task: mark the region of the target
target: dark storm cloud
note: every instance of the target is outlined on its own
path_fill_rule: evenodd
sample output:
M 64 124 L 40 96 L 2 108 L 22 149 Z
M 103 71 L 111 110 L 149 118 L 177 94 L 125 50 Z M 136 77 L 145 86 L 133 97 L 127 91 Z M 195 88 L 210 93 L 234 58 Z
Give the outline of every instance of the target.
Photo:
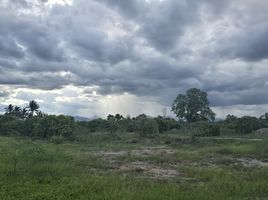
M 238 0 L 234 1 L 226 0 L 222 1 L 204 0 L 198 1 L 174 0 L 152 1 L 138 0 L 127 1 L 123 0 L 107 0 L 97 1 L 75 0 L 72 5 L 64 6 L 59 5 L 45 6 L 45 1 L 40 0 L 30 1 L 22 0 L 0 1 L 0 84 L 42 89 L 47 90 L 63 87 L 70 84 L 77 86 L 96 86 L 98 93 L 103 95 L 128 93 L 140 96 L 153 97 L 163 104 L 168 106 L 177 93 L 183 92 L 191 87 L 198 87 L 208 91 L 213 106 L 241 104 L 268 104 L 268 99 L 266 93 L 267 82 L 268 34 L 267 12 L 268 4 L 261 0 L 251 1 Z M 237 61 L 233 66 L 232 60 Z M 260 95 L 262 98 L 253 98 Z
M 211 52 L 211 55 L 220 56 L 225 59 L 243 59 L 241 60 L 256 62 L 268 58 L 268 41 L 267 43 L 268 25 L 267 21 L 268 15 L 267 9 L 268 7 L 268 2 L 263 0 L 249 1 L 243 1 L 235 0 L 237 1 L 229 2 L 229 6 L 225 6 L 224 18 L 225 19 L 218 23 L 218 29 L 216 29 L 215 34 L 210 40 L 214 43 L 210 47 L 213 52 Z M 218 21 L 220 20 L 216 18 Z
M 266 24 L 262 24 L 259 26 L 252 28 L 248 30 L 242 30 L 237 34 L 228 38 L 226 38 L 224 43 L 223 45 L 219 47 L 220 51 L 220 53 L 223 57 L 227 56 L 233 58 L 240 58 L 249 61 L 256 61 L 268 58 L 268 42 L 267 38 L 268 32 L 268 23 Z M 233 41 L 233 43 L 229 42 L 227 41 Z M 268 15 L 267 13 L 267 17 L 268 19 Z
M 115 40 L 109 40 L 107 36 L 102 32 L 98 30 L 91 29 L 85 30 L 77 29 L 79 30 L 74 30 L 73 34 L 71 38 L 71 44 L 76 50 L 76 52 L 78 52 L 80 56 L 84 57 L 85 59 L 103 62 L 114 64 L 130 57 L 131 56 L 129 52 L 131 48 L 129 44 L 126 42 L 122 42 L 124 41 L 128 41 L 124 38 L 122 38 Z
M 186 27 L 196 22 L 199 18 L 198 1 L 180 1 L 174 0 L 145 2 L 144 0 L 136 0 L 130 1 L 131 3 L 127 1 L 119 0 L 121 1 L 105 1 L 112 7 L 116 9 L 121 13 L 137 23 L 140 28 L 139 32 L 140 36 L 145 38 L 148 42 L 156 48 L 161 51 L 169 50 L 175 46 L 177 41 L 185 32 Z
M 147 39 L 150 43 L 158 49 L 163 51 L 168 50 L 174 47 L 180 36 L 184 34 L 186 30 L 187 26 L 192 24 L 198 20 L 198 9 L 196 1 L 183 1 L 171 0 L 169 1 L 164 1 L 160 2 L 156 5 L 152 5 L 150 10 L 146 13 L 144 15 L 140 20 L 142 24 L 141 29 L 141 35 Z
M 237 91 L 233 91 L 229 92 L 230 91 L 222 92 L 211 92 L 210 95 L 210 101 L 213 106 L 228 106 L 241 104 L 246 105 L 256 105 L 267 104 L 268 100 L 268 95 L 264 88 L 259 88 L 261 89 L 253 89 Z
M 11 58 L 19 59 L 24 57 L 24 53 L 22 48 L 17 45 L 15 39 L 11 37 L 1 37 L 0 35 L 0 52 L 1 56 Z
M 0 36 L 1 43 L 0 50 L 5 51 L 5 54 L 9 54 L 20 58 L 26 54 L 33 55 L 45 61 L 61 61 L 64 57 L 64 53 L 63 49 L 59 47 L 60 40 L 59 39 L 55 29 L 49 23 L 33 17 L 34 16 L 22 15 L 16 16 L 12 10 L 5 10 L 1 12 L 0 24 L 1 28 L 0 32 Z M 2 53 L 1 56 L 5 56 Z M 23 52 L 23 48 L 25 49 Z
M 130 1 L 120 0 L 103 0 L 101 1 L 106 3 L 110 6 L 116 9 L 117 10 L 125 16 L 132 18 L 135 18 L 142 14 L 142 13 L 146 11 L 146 10 L 149 5 L 143 0 L 134 0 Z
M 61 61 L 64 59 L 63 50 L 59 48 L 59 41 L 53 37 L 55 36 L 47 34 L 49 30 L 45 28 L 41 27 L 36 27 L 34 28 L 38 28 L 38 30 L 31 29 L 31 32 L 26 31 L 21 33 L 20 37 L 18 38 L 21 43 L 27 48 L 29 52 L 41 59 L 45 61 Z

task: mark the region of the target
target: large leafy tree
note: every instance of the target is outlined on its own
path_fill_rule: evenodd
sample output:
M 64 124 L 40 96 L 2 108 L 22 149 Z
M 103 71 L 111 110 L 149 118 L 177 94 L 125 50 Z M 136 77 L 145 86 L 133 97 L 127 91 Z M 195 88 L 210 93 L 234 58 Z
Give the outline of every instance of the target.
M 176 115 L 179 119 L 184 120 L 190 123 L 195 122 L 202 120 L 214 121 L 215 117 L 215 113 L 211 110 L 209 106 L 209 102 L 207 96 L 207 92 L 201 90 L 196 88 L 192 88 L 188 90 L 187 89 L 186 94 L 179 94 L 175 100 L 174 101 L 172 106 L 172 110 Z

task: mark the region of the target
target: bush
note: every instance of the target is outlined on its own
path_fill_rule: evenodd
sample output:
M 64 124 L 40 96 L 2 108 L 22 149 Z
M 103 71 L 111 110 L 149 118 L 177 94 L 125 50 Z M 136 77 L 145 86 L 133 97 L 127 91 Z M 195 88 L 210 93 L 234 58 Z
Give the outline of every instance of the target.
M 83 127 L 88 128 L 90 131 L 91 132 L 103 131 L 106 130 L 108 125 L 107 126 L 107 121 L 103 119 L 99 118 L 100 119 L 95 119 L 88 122 L 79 122 L 78 124 Z
M 58 144 L 59 144 L 63 143 L 64 139 L 62 136 L 52 136 L 50 139 L 51 143 Z
M 199 121 L 201 122 L 197 122 L 193 124 L 194 127 L 197 132 L 196 136 L 220 136 L 220 125 L 218 124 L 205 121 Z
M 0 116 L 0 135 L 18 135 L 20 130 L 21 130 L 21 124 L 18 120 L 17 121 L 15 117 L 11 116 L 3 115 L 5 116 Z
M 24 136 L 28 136 L 34 138 L 39 138 L 48 139 L 54 136 L 61 136 L 72 141 L 75 137 L 74 132 L 75 126 L 75 122 L 72 117 L 60 115 L 61 116 L 50 115 L 46 115 L 48 116 L 40 117 L 36 116 L 25 119 L 17 119 L 13 117 L 7 116 L 0 116 L 0 128 L 1 134 L 5 134 L 7 135 L 14 134 Z
M 72 117 L 61 115 L 59 116 L 49 115 L 42 118 L 41 119 L 38 128 L 38 134 L 43 138 L 49 138 L 53 136 L 61 136 L 68 139 L 73 139 L 74 137 L 74 133 L 75 123 L 73 117 Z
M 168 131 L 172 129 L 178 129 L 179 127 L 178 122 L 175 120 L 170 118 L 166 118 L 159 116 L 156 118 L 155 119 L 156 123 L 157 121 L 158 128 L 160 133 L 162 133 L 166 131 Z
M 126 131 L 131 132 L 139 131 L 138 130 L 138 121 L 136 120 L 132 120 L 128 122 L 126 129 Z
M 118 127 L 118 122 L 114 121 L 110 121 L 112 120 L 108 121 L 107 122 L 108 127 L 107 127 L 109 132 L 112 134 L 113 134 L 118 130 L 119 126 Z
M 221 130 L 220 125 L 216 124 L 210 124 L 207 132 L 207 136 L 220 136 L 220 134 Z
M 40 126 L 39 128 L 40 122 L 41 119 L 38 117 L 30 117 L 32 118 L 27 118 L 24 122 L 24 126 L 22 127 L 20 133 L 22 133 L 20 134 L 24 136 L 35 137 L 40 137 L 39 132 L 38 133 Z
M 239 133 L 243 134 L 247 134 L 259 129 L 263 127 L 263 125 L 260 120 L 257 119 L 259 118 L 249 116 L 245 116 L 243 117 L 238 119 L 236 123 L 236 131 Z
M 6 121 L 1 128 L 1 134 L 8 135 L 19 135 L 22 128 L 23 128 L 24 122 L 22 120 L 18 120 L 14 119 L 15 120 Z
M 158 125 L 157 124 L 155 120 L 151 119 L 147 118 L 149 119 L 142 119 L 138 120 L 138 131 L 139 135 L 143 137 L 147 137 L 150 136 L 150 137 L 159 133 Z

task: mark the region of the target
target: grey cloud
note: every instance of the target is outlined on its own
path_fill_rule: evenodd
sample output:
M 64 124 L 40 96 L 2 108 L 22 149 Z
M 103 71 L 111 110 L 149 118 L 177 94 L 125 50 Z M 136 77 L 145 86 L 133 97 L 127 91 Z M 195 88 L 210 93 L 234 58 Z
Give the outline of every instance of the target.
M 250 61 L 256 61 L 268 58 L 268 42 L 267 38 L 268 32 L 268 24 L 261 24 L 261 25 L 250 29 L 245 31 L 244 29 L 239 31 L 239 33 L 235 35 L 230 38 L 226 38 L 224 44 L 220 47 L 219 48 L 220 53 L 223 57 L 227 56 L 233 58 L 239 58 L 244 59 Z M 268 13 L 267 16 L 268 18 Z
M 47 26 L 48 25 L 41 25 L 36 23 L 39 23 L 35 21 L 29 22 L 23 22 L 26 23 L 25 27 L 21 30 L 19 34 L 17 34 L 17 37 L 19 41 L 20 42 L 34 55 L 41 59 L 45 60 L 46 61 L 62 61 L 64 58 L 64 51 L 59 46 L 60 42 L 56 33 L 50 30 Z M 19 30 L 16 28 L 18 27 L 14 27 L 14 32 Z
M 214 106 L 223 106 L 240 105 L 238 104 L 247 105 L 256 105 L 267 104 L 268 100 L 268 95 L 262 88 L 258 89 L 253 89 L 237 91 L 229 92 L 230 91 L 222 92 L 212 92 L 210 93 L 211 103 Z
M 30 87 L 39 89 L 50 90 L 62 88 L 64 86 L 68 85 L 75 81 L 70 80 L 74 77 L 70 76 L 61 76 L 53 74 L 42 74 L 38 76 L 31 76 L 28 80 L 27 86 Z M 30 82 L 32 85 L 31 87 L 29 84 Z M 40 82 L 40 79 L 42 79 L 42 82 Z M 47 84 L 44 84 L 45 83 Z
M 13 58 L 11 57 L 19 59 L 24 57 L 24 53 L 23 49 L 16 44 L 16 41 L 12 38 L 7 36 L 5 37 L 1 37 L 0 35 L 0 53 L 1 57 L 6 57 Z
M 142 23 L 141 34 L 151 43 L 158 49 L 165 51 L 165 50 L 169 50 L 175 46 L 178 40 L 185 32 L 186 27 L 194 22 L 198 20 L 198 7 L 196 1 L 185 1 L 169 0 L 167 1 L 163 1 L 152 6 L 150 10 L 140 20 Z
M 248 61 L 256 62 L 268 58 L 268 43 L 266 38 L 268 33 L 268 25 L 267 21 L 268 15 L 267 11 L 268 3 L 267 1 L 260 0 L 252 1 L 244 1 L 237 0 L 228 3 L 229 7 L 225 7 L 224 17 L 215 18 L 218 22 L 218 29 L 215 30 L 214 34 L 211 38 L 212 45 L 208 46 L 210 55 L 219 56 L 224 59 L 240 59 Z M 239 6 L 243 4 L 245 6 Z
M 135 18 L 142 14 L 142 13 L 146 11 L 146 9 L 150 6 L 143 0 L 133 0 L 129 1 L 121 0 L 101 0 L 106 3 L 110 6 L 116 9 L 125 16 L 132 18 Z
M 124 1 L 106 1 L 109 5 L 118 9 L 121 13 L 137 23 L 140 27 L 139 34 L 142 38 L 143 37 L 151 44 L 160 51 L 164 51 L 169 50 L 175 47 L 178 39 L 185 33 L 185 29 L 194 22 L 198 21 L 199 17 L 198 5 L 198 1 L 180 1 L 176 0 L 156 1 L 151 1 L 146 3 L 144 0 L 139 1 L 137 0 L 130 1 L 131 3 Z
M 6 54 L 11 53 L 17 57 L 21 57 L 27 53 L 35 56 L 41 59 L 48 61 L 62 61 L 64 57 L 64 53 L 63 49 L 59 47 L 60 41 L 58 35 L 54 27 L 49 27 L 48 22 L 44 22 L 39 19 L 25 15 L 17 15 L 13 12 L 9 10 L 1 12 L 0 26 L 3 28 L 0 31 L 0 39 L 6 40 L 7 44 L 3 43 L 1 49 L 5 50 Z M 19 43 L 24 49 L 25 47 L 25 51 L 22 51 L 22 47 L 18 46 Z
M 266 37 L 268 33 L 267 15 L 260 5 L 247 1 L 243 4 L 246 8 L 246 13 L 242 13 L 239 5 L 244 1 L 215 1 L 209 0 L 195 1 L 169 0 L 161 1 L 153 0 L 149 3 L 142 0 L 124 1 L 107 0 L 97 1 L 75 0 L 71 6 L 65 6 L 55 5 L 51 8 L 44 6 L 44 1 L 36 1 L 35 5 L 29 1 L 22 1 L 14 0 L 9 2 L 9 9 L 3 9 L 0 5 L 0 84 L 47 90 L 51 90 L 71 84 L 81 87 L 96 86 L 96 91 L 102 95 L 129 93 L 138 96 L 145 96 L 154 98 L 163 105 L 169 105 L 179 92 L 183 92 L 191 87 L 198 87 L 208 91 L 212 105 L 255 104 L 263 104 L 268 103 L 266 92 L 267 69 L 263 67 L 268 56 L 268 45 Z M 241 61 L 244 65 L 235 65 L 225 69 L 220 65 L 233 60 Z M 31 11 L 40 5 L 37 13 L 28 12 L 14 12 L 21 9 Z M 251 10 L 253 4 L 258 12 L 255 19 Z M 74 108 L 80 105 L 66 105 Z M 253 98 L 259 95 L 263 98 Z M 268 8 L 265 3 L 262 7 Z M 119 29 L 116 24 L 120 25 Z
M 106 34 L 99 30 L 93 29 L 87 29 L 86 31 L 79 29 L 74 32 L 72 36 L 72 41 L 71 41 L 74 46 L 73 46 L 77 51 L 80 55 L 89 60 L 91 60 L 110 63 L 113 64 L 122 61 L 130 56 L 129 52 L 130 50 L 130 45 L 126 42 L 122 42 L 124 41 L 128 41 L 124 38 L 120 38 L 116 40 L 109 40 Z
M 1 70 L 1 67 L 0 70 L 0 84 L 7 85 L 17 85 L 21 87 L 35 88 L 37 89 L 50 90 L 54 89 L 61 88 L 66 85 L 76 82 L 76 76 L 70 73 L 62 72 L 34 72 L 30 73 L 26 72 L 22 72 L 14 71 L 13 69 L 9 70 L 10 69 Z

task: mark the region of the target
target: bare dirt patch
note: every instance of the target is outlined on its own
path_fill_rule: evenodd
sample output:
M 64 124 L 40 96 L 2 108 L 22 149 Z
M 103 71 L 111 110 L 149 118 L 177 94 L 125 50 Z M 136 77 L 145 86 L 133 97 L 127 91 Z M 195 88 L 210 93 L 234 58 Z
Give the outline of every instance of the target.
M 175 167 L 171 165 L 166 165 L 165 167 L 154 164 L 146 160 L 147 157 L 154 156 L 166 156 L 171 155 L 176 153 L 176 150 L 169 148 L 165 146 L 158 146 L 156 147 L 144 147 L 137 149 L 126 151 L 103 151 L 95 152 L 94 154 L 100 157 L 109 162 L 113 169 L 114 170 L 124 173 L 138 172 L 142 173 L 148 177 L 152 178 L 161 179 L 168 179 L 177 177 L 182 175 L 175 169 Z M 139 158 L 145 159 L 145 161 L 139 161 Z M 128 158 L 132 158 L 129 161 Z
M 153 168 L 150 171 L 149 169 L 149 173 L 153 175 L 154 178 L 161 179 L 168 179 L 178 177 L 180 174 L 177 170 L 171 169 L 154 168 Z
M 160 147 L 143 148 L 141 148 L 143 149 L 133 150 L 129 153 L 133 156 L 142 157 L 145 157 L 157 155 L 167 155 L 174 154 L 177 152 L 173 149 L 172 149 L 160 146 Z
M 248 168 L 257 167 L 268 167 L 268 162 L 265 162 L 260 160 L 247 158 L 238 158 L 240 159 L 236 159 L 237 163 L 243 166 L 244 167 Z
M 176 152 L 174 149 L 168 148 L 164 146 L 160 146 L 156 147 L 143 147 L 143 148 L 126 151 L 108 151 L 110 150 L 104 151 L 100 151 L 93 153 L 98 156 L 102 156 L 103 158 L 114 159 L 118 157 L 128 156 L 145 157 L 153 156 L 158 155 L 166 155 L 175 154 Z
M 224 166 L 238 167 L 251 168 L 257 168 L 268 167 L 268 162 L 256 159 L 250 158 L 224 158 L 226 159 L 219 158 L 221 159 L 213 158 L 208 158 L 206 159 L 201 161 L 197 163 L 193 163 L 192 165 L 200 165 L 209 167 Z
M 126 154 L 129 152 L 125 151 L 101 151 L 94 153 L 98 156 L 109 157 L 115 157 L 128 155 Z
M 268 128 L 263 128 L 256 130 L 254 133 L 257 135 L 268 136 Z
M 133 162 L 125 164 L 121 166 L 120 166 L 118 170 L 122 172 L 141 172 L 150 177 L 160 179 L 168 179 L 177 177 L 181 174 L 176 170 L 174 169 L 162 168 L 158 166 L 145 162 L 137 161 L 139 162 Z

